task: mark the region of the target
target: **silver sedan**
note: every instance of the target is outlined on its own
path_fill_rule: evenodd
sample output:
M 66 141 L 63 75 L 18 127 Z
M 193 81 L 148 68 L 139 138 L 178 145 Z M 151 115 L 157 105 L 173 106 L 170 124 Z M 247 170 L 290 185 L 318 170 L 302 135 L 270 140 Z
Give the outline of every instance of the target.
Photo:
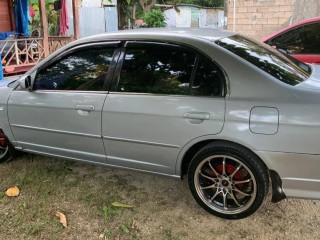
M 230 32 L 207 29 L 145 29 L 100 35 L 78 40 L 62 48 L 31 69 L 17 81 L 0 88 L 0 162 L 11 160 L 17 151 L 21 151 L 63 158 L 108 166 L 159 174 L 180 179 L 186 174 L 193 197 L 205 210 L 219 217 L 230 219 L 244 218 L 257 211 L 264 201 L 271 182 L 272 186 L 272 201 L 277 202 L 287 197 L 320 199 L 320 91 L 320 67 L 306 64 L 290 59 L 268 46 Z

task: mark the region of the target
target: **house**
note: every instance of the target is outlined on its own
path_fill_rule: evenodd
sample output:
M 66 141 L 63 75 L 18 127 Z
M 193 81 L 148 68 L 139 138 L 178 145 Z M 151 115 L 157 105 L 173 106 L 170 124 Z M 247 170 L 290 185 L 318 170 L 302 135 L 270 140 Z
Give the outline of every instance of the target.
M 80 5 L 79 12 L 79 21 L 80 37 L 85 37 L 106 32 L 117 31 L 118 29 L 118 23 L 117 0 L 102 0 L 104 1 L 98 0 L 82 0 Z
M 0 0 L 0 32 L 7 32 L 11 31 L 14 27 L 14 25 L 13 12 L 9 9 L 12 9 L 12 1 L 4 0 Z
M 204 7 L 191 4 L 181 4 L 177 5 L 178 11 L 175 10 L 173 6 L 167 5 L 156 4 L 156 6 L 163 8 L 163 11 L 166 17 L 166 23 L 168 27 L 189 27 L 212 28 L 220 28 L 225 25 L 224 12 L 224 8 L 214 7 Z
M 72 4 L 71 13 L 73 20 L 73 27 L 74 31 L 72 36 L 48 36 L 48 25 L 45 8 L 45 0 L 39 0 L 39 10 L 41 18 L 40 36 L 33 36 L 23 35 L 23 37 L 15 37 L 16 34 L 14 33 L 17 19 L 14 19 L 14 3 L 18 4 L 17 2 L 25 4 L 25 0 L 18 1 L 8 0 L 0 0 L 0 30 L 1 36 L 4 36 L 5 40 L 0 40 L 0 50 L 3 73 L 7 75 L 22 73 L 29 69 L 51 53 L 55 51 L 62 46 L 79 37 L 78 18 L 78 0 L 66 0 Z M 10 36 L 8 40 L 7 36 Z

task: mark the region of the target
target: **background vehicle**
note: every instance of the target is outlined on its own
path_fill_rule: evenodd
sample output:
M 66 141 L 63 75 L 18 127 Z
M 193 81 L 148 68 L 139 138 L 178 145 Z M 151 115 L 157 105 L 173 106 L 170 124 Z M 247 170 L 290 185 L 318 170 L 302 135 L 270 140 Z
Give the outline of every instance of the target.
M 306 65 L 303 69 L 273 48 L 227 31 L 192 29 L 142 29 L 96 36 L 76 41 L 64 47 L 31 69 L 16 82 L 0 89 L 0 162 L 11 158 L 16 150 L 64 158 L 115 167 L 159 174 L 176 178 L 187 176 L 191 192 L 199 204 L 209 212 L 223 218 L 234 219 L 244 218 L 258 210 L 266 197 L 271 177 L 273 193 L 272 201 L 276 202 L 286 197 L 302 197 L 320 199 L 319 154 L 320 118 L 319 67 Z
M 263 42 L 278 49 L 282 50 L 291 55 L 299 60 L 304 62 L 311 63 L 320 64 L 320 17 L 315 18 L 304 20 L 280 30 L 263 39 Z

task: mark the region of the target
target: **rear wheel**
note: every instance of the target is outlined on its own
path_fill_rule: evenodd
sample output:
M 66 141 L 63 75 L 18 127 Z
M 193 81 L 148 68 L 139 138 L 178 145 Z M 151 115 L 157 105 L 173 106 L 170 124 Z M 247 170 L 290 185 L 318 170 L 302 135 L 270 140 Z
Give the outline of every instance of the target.
M 204 209 L 213 214 L 222 218 L 231 219 L 238 219 L 246 217 L 257 211 L 262 204 L 267 194 L 268 186 L 268 173 L 266 168 L 259 158 L 249 150 L 232 143 L 214 142 L 201 149 L 194 157 L 189 167 L 188 174 L 188 180 L 190 189 L 195 199 Z
M 12 159 L 16 151 L 15 150 L 10 143 L 6 138 L 2 130 L 0 128 L 0 163 L 2 163 L 8 161 Z

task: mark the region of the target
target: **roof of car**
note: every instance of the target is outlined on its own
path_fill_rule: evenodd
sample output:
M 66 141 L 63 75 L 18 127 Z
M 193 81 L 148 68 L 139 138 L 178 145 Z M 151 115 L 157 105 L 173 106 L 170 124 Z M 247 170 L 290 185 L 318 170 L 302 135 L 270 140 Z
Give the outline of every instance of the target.
M 304 20 L 288 26 L 277 31 L 266 37 L 262 39 L 262 42 L 266 42 L 270 39 L 283 33 L 289 30 L 299 26 L 316 22 L 320 22 L 320 17 L 314 17 L 316 18 L 312 18 Z
M 161 37 L 165 38 L 166 36 L 170 36 L 174 35 L 179 36 L 204 38 L 212 41 L 218 39 L 227 37 L 236 34 L 227 30 L 208 28 L 141 28 L 139 29 L 123 30 L 115 32 L 111 32 L 97 35 L 85 38 L 85 40 L 99 40 L 108 39 L 111 37 L 122 37 L 120 38 L 126 37 L 131 38 L 140 37 L 148 37 L 152 36 L 156 38 L 155 36 Z

